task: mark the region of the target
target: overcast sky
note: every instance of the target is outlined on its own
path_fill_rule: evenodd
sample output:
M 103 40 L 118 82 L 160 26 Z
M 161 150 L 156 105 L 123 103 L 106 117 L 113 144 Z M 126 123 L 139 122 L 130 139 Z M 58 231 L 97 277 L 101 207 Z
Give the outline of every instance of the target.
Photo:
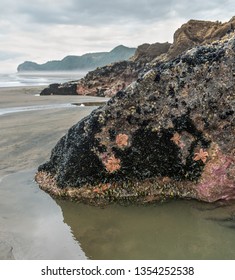
M 120 44 L 132 47 L 135 47 L 143 43 L 163 42 L 167 41 L 172 43 L 174 31 L 190 19 L 194 19 L 228 21 L 231 17 L 235 15 L 235 0 L 218 0 L 214 1 L 198 0 L 118 0 L 0 0 L 0 72 L 15 72 L 18 64 L 27 60 L 43 63 L 48 60 L 61 59 L 67 55 L 80 55 L 89 52 L 104 51 L 108 51 Z

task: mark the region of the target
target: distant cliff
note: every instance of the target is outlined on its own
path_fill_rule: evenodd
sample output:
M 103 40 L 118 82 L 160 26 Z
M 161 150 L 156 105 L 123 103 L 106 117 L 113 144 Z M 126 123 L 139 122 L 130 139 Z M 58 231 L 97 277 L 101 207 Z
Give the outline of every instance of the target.
M 26 61 L 18 66 L 17 70 L 18 72 L 31 71 L 65 71 L 84 70 L 88 69 L 89 70 L 95 69 L 96 67 L 100 67 L 111 63 L 129 59 L 130 57 L 134 55 L 136 49 L 123 46 L 124 45 L 119 45 L 109 52 L 88 53 L 81 56 L 67 56 L 61 60 L 49 61 L 43 64 L 39 64 L 30 61 Z

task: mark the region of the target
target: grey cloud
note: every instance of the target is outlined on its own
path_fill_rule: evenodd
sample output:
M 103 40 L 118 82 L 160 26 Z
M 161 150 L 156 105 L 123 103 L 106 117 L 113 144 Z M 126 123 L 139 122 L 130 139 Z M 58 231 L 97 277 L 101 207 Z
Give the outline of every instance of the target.
M 202 0 L 192 1 L 188 1 L 180 0 L 182 1 L 177 1 L 174 5 L 173 9 L 174 9 L 179 17 L 182 17 L 198 19 L 203 19 L 204 15 L 209 13 L 211 15 L 216 16 L 219 18 L 223 17 L 228 20 L 228 14 L 230 14 L 234 13 L 235 3 L 234 1 L 228 0 L 221 1 L 221 0 L 208 1 Z
M 19 59 L 17 52 L 24 52 L 24 59 L 34 60 L 38 59 L 43 60 L 61 58 L 69 53 L 74 54 L 80 54 L 90 51 L 98 51 L 107 50 L 112 48 L 119 44 L 125 44 L 129 46 L 136 46 L 145 42 L 162 42 L 167 40 L 171 41 L 175 30 L 190 19 L 214 20 L 227 21 L 235 14 L 235 0 L 214 0 L 212 1 L 200 0 L 84 0 L 0 0 L 0 50 L 5 50 L 9 52 L 0 52 L 0 60 L 5 60 L 9 58 Z
M 231 1 L 220 1 L 222 0 L 208 1 L 201 0 L 195 1 L 181 0 L 177 1 L 171 0 L 121 0 L 117 1 L 103 0 L 70 0 L 58 1 L 52 0 L 48 1 L 42 0 L 25 0 L 25 1 L 17 3 L 12 12 L 17 11 L 29 17 L 30 21 L 45 24 L 51 23 L 58 24 L 100 25 L 109 23 L 112 24 L 117 24 L 128 21 L 136 21 L 147 22 L 160 21 L 171 16 L 183 17 L 187 18 L 203 16 L 203 12 L 209 10 L 213 15 L 213 11 L 225 11 L 230 6 L 235 7 L 235 4 Z
M 5 61 L 9 59 L 13 59 L 19 57 L 23 56 L 22 55 L 22 53 L 13 52 L 7 51 L 1 51 L 0 49 L 0 61 Z
M 52 0 L 48 1 L 42 0 L 27 0 L 23 1 L 15 1 L 12 9 L 3 8 L 7 14 L 19 14 L 26 17 L 29 22 L 41 24 L 75 24 L 92 26 L 93 25 L 97 26 L 108 24 L 120 24 L 124 22 L 140 22 L 144 23 L 161 21 L 172 16 L 176 17 L 191 18 L 197 18 L 199 19 L 208 12 L 212 13 L 219 13 L 219 11 L 226 13 L 226 11 L 234 11 L 235 5 L 231 0 L 225 1 L 218 0 L 210 1 L 199 0 L 195 1 L 181 0 L 173 1 L 175 0 L 121 0 L 117 1 L 103 0 L 66 0 L 58 1 Z M 1 0 L 2 6 L 7 0 Z M 9 0 L 7 7 L 11 1 L 13 0 Z
M 99 5 L 95 5 L 95 0 L 90 0 L 86 1 L 74 1 L 74 3 L 78 3 L 75 10 L 79 16 L 79 11 L 83 11 L 80 15 L 83 22 L 89 23 L 89 21 L 94 23 L 95 21 L 99 20 L 99 22 L 108 23 L 106 22 L 116 23 L 127 20 L 126 19 L 139 21 L 140 20 L 144 22 L 147 21 L 160 19 L 160 17 L 165 17 L 169 10 L 168 5 L 166 5 L 166 1 L 162 0 L 157 1 L 151 0 L 130 0 L 108 1 L 109 0 L 99 1 Z M 174 1 L 168 1 L 170 5 Z
M 98 25 L 114 23 L 118 23 L 129 20 L 139 20 L 148 22 L 154 19 L 156 20 L 167 15 L 169 9 L 164 0 L 155 1 L 153 0 L 121 0 L 117 1 L 103 0 L 98 1 L 92 0 L 79 0 L 51 1 L 47 1 L 47 3 L 43 0 L 30 1 L 26 0 L 20 5 L 16 4 L 15 10 L 22 15 L 28 16 L 31 22 L 41 23 L 68 24 L 91 25 Z M 169 4 L 173 3 L 173 0 L 170 0 Z

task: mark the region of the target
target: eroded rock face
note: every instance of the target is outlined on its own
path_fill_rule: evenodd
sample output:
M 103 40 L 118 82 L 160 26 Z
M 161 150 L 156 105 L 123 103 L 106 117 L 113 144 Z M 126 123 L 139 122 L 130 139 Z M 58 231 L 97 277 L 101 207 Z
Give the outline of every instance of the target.
M 97 68 L 96 70 L 90 72 L 83 78 L 77 82 L 77 94 L 80 95 L 105 96 L 110 97 L 115 95 L 117 91 L 124 89 L 135 80 L 137 79 L 140 67 L 137 63 L 130 61 L 124 61 L 112 64 L 111 64 L 101 68 Z
M 167 42 L 165 43 L 158 43 L 150 44 L 146 43 L 139 46 L 138 47 L 136 50 L 135 54 L 131 59 L 132 61 L 145 63 L 150 62 L 155 58 L 163 54 L 167 53 L 171 45 L 171 44 Z
M 195 46 L 213 42 L 213 41 L 221 39 L 229 33 L 235 31 L 235 16 L 229 21 L 224 23 L 218 22 L 205 21 L 195 20 L 191 20 L 184 24 L 175 32 L 174 37 L 174 41 L 166 55 L 166 59 L 171 59 L 179 55 L 186 50 Z
M 234 116 L 235 106 L 235 42 L 234 34 L 231 39 L 218 41 L 208 45 L 195 47 L 173 60 L 156 66 L 124 90 L 120 90 L 106 105 L 94 111 L 87 117 L 69 129 L 68 133 L 60 140 L 52 151 L 50 160 L 39 167 L 36 179 L 42 188 L 52 194 L 91 202 L 128 200 L 138 202 L 148 202 L 178 197 L 183 198 L 194 198 L 205 201 L 211 202 L 222 199 L 235 199 L 235 120 Z

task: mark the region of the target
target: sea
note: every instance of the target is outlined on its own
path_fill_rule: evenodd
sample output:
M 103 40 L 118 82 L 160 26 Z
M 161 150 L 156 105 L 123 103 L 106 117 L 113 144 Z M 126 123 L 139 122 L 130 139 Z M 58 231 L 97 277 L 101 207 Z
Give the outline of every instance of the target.
M 85 72 L 35 72 L 9 73 L 5 73 L 7 74 L 0 73 L 0 87 L 9 87 L 30 86 L 41 86 L 46 85 L 44 86 L 54 83 L 64 83 L 70 81 L 77 80 L 81 78 L 86 75 L 87 71 L 83 71 Z

